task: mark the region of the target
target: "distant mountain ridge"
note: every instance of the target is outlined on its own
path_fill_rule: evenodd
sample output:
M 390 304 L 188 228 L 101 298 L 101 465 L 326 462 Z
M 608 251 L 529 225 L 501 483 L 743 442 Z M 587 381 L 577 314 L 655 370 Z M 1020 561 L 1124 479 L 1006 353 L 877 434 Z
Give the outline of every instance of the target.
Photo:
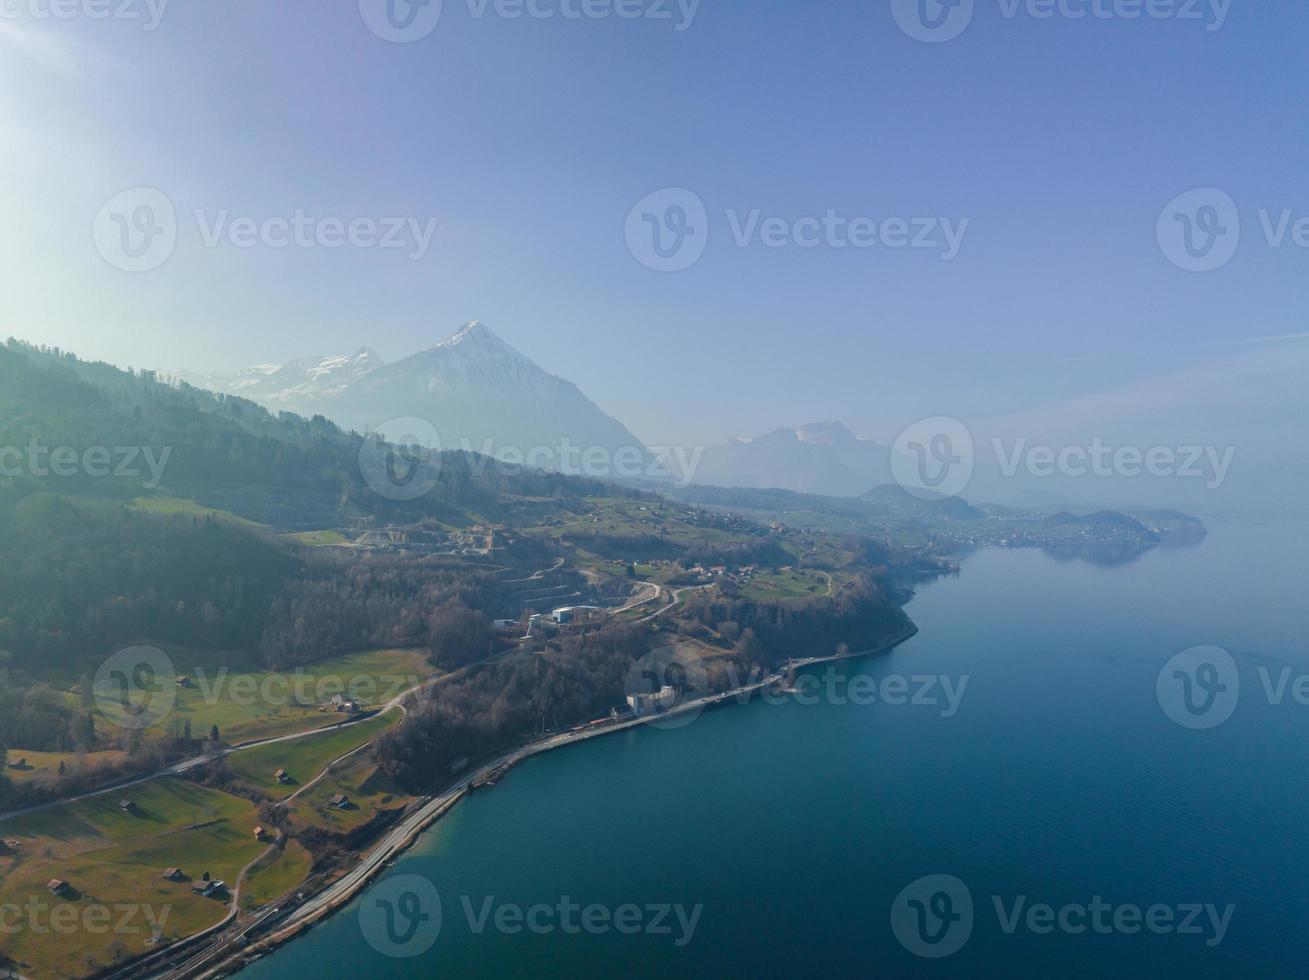
M 856 437 L 842 422 L 826 421 L 803 425 L 795 429 L 780 428 L 756 438 L 736 439 L 707 449 L 694 476 L 696 484 L 761 489 L 779 489 L 802 493 L 842 497 L 855 497 L 892 480 L 889 449 L 875 441 Z
M 354 431 L 378 431 L 397 439 L 414 435 L 411 419 L 419 419 L 431 426 L 441 449 L 468 449 L 488 455 L 524 455 L 535 452 L 535 466 L 579 473 L 578 453 L 597 447 L 612 454 L 626 448 L 638 451 L 644 459 L 648 451 L 635 435 L 591 401 L 573 383 L 545 371 L 479 321 L 471 321 L 442 342 L 390 364 L 366 347 L 351 355 L 300 358 L 274 370 L 262 365 L 227 375 L 211 376 L 179 375 L 191 384 L 213 391 L 241 395 L 271 408 L 309 416 L 319 414 Z

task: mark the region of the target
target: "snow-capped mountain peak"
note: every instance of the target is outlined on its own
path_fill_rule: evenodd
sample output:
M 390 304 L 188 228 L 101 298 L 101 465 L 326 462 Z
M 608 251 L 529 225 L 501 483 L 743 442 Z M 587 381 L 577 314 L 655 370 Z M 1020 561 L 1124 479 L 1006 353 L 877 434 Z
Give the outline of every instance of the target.
M 256 379 L 237 392 L 236 377 L 250 378 L 250 371 L 202 382 L 199 386 L 242 395 L 273 409 L 285 409 L 305 415 L 321 414 L 356 432 L 375 431 L 398 419 L 420 418 L 435 428 L 441 445 L 448 449 L 466 448 L 492 456 L 504 448 L 525 459 L 532 450 L 601 447 L 613 451 L 626 447 L 644 448 L 637 438 L 583 395 L 573 383 L 549 373 L 478 321 L 470 321 L 441 343 L 387 365 L 367 347 L 352 355 L 301 358 Z

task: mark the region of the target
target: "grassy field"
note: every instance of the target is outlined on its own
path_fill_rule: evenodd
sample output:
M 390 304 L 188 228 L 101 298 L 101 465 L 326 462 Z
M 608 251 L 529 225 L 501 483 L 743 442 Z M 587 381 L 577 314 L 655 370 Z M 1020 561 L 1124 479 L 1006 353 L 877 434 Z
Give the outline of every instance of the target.
M 22 964 L 21 973 L 34 976 L 78 977 L 113 963 L 115 942 L 129 955 L 145 951 L 154 930 L 147 912 L 165 939 L 181 938 L 220 921 L 227 912 L 223 899 L 193 896 L 189 879 L 172 883 L 161 878 L 163 868 L 176 866 L 196 881 L 207 871 L 212 878 L 234 883 L 241 870 L 267 847 L 252 836 L 259 815 L 251 802 L 179 779 L 161 779 L 128 790 L 26 816 L 0 821 L 0 840 L 18 842 L 0 855 L 0 906 L 18 905 L 23 915 L 10 914 L 8 926 L 20 928 L 4 937 L 4 951 Z M 67 941 L 59 941 L 59 934 L 33 931 L 67 919 L 70 923 Z M 53 877 L 68 881 L 70 888 L 62 898 L 52 895 L 44 886 Z M 118 801 L 124 797 L 136 804 L 130 812 L 119 810 Z M 109 928 L 103 928 L 101 907 L 109 908 Z
M 344 728 L 288 742 L 276 743 L 236 753 L 229 757 L 229 768 L 247 785 L 274 799 L 284 799 L 318 776 L 329 762 L 362 745 L 401 720 L 402 716 L 398 709 Z M 291 781 L 281 785 L 273 775 L 279 768 L 287 770 Z
M 277 900 L 307 879 L 311 871 L 312 857 L 296 840 L 288 840 L 285 846 L 255 866 L 247 876 L 242 887 L 241 902 L 243 909 L 252 910 Z
M 79 754 L 71 752 L 36 752 L 19 749 L 9 751 L 9 766 L 5 773 L 16 784 L 40 778 L 57 776 L 60 763 L 64 763 L 67 772 L 90 771 L 120 763 L 127 758 L 125 752 L 109 751 Z M 26 767 L 16 768 L 21 759 L 26 761 Z
M 402 808 L 415 798 L 406 795 L 389 780 L 367 753 L 360 753 L 294 801 L 289 815 L 296 829 L 311 827 L 334 833 L 347 833 L 367 823 L 381 810 Z M 344 809 L 332 808 L 327 801 L 339 793 L 350 798 L 350 805 Z
M 158 496 L 160 497 L 139 497 L 131 502 L 131 506 L 143 511 L 160 516 L 181 516 L 206 517 L 248 528 L 257 528 L 265 526 L 229 512 L 204 506 L 192 500 L 181 498 Z
M 775 572 L 763 572 L 756 574 L 741 586 L 741 593 L 744 598 L 759 601 L 774 601 L 803 598 L 822 597 L 828 595 L 828 582 L 826 577 L 814 571 L 799 569 L 789 569 Z
M 594 532 L 618 538 L 654 535 L 676 547 L 715 545 L 726 545 L 744 538 L 729 531 L 692 524 L 685 520 L 685 512 L 674 505 L 655 502 L 640 502 L 617 498 L 596 498 L 590 501 L 590 513 L 560 524 L 544 525 L 528 529 L 534 535 L 557 539 L 584 536 Z M 647 557 L 634 553 L 631 558 Z
M 340 532 L 332 530 L 292 533 L 281 535 L 284 539 L 303 545 L 317 547 L 349 545 L 351 542 Z
M 167 650 L 178 675 L 187 678 L 184 686 L 169 676 L 156 680 L 156 692 L 170 684 L 176 701 L 170 713 L 156 724 L 155 731 L 164 731 L 168 726 L 189 721 L 194 738 L 206 737 L 214 725 L 229 744 L 301 732 L 334 725 L 342 719 L 335 711 L 321 710 L 335 693 L 356 697 L 365 709 L 382 705 L 433 674 L 426 650 L 414 649 L 364 651 L 310 665 L 288 673 L 271 672 L 252 664 L 246 655 L 238 653 L 199 653 L 183 650 Z M 112 703 L 112 698 L 104 698 L 97 703 Z

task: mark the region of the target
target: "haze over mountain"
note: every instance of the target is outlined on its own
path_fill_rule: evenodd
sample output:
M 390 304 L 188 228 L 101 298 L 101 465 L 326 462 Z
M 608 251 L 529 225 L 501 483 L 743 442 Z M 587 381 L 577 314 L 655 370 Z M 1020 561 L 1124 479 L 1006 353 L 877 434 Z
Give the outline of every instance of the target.
M 794 429 L 780 428 L 756 438 L 736 439 L 707 449 L 693 478 L 696 484 L 785 490 L 834 496 L 856 496 L 892 479 L 889 449 L 873 440 L 857 438 L 843 423 L 834 420 L 804 425 Z
M 578 451 L 597 447 L 611 454 L 627 448 L 646 457 L 646 448 L 625 426 L 602 411 L 571 382 L 551 374 L 509 345 L 483 324 L 474 320 L 440 343 L 388 365 L 374 352 L 364 347 L 351 355 L 301 357 L 280 368 L 264 365 L 221 376 L 178 375 L 196 386 L 249 398 L 270 408 L 310 416 L 318 414 L 355 431 L 379 431 L 394 439 L 418 438 L 446 449 L 468 449 L 488 455 L 526 456 L 535 465 L 571 472 L 579 471 Z M 413 423 L 414 418 L 427 422 L 431 431 Z

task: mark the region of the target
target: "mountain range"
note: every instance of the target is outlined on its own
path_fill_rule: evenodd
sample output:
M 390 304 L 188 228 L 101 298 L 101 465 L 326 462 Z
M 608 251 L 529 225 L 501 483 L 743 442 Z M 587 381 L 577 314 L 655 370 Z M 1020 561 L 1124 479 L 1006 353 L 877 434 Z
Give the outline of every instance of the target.
M 762 489 L 773 488 L 803 493 L 848 497 L 858 496 L 892 479 L 889 449 L 873 440 L 858 438 L 841 422 L 827 421 L 802 426 L 794 429 L 780 428 L 756 438 L 736 439 L 706 449 L 693 476 L 693 482 L 698 484 Z
M 269 408 L 306 416 L 321 415 L 348 429 L 380 432 L 390 438 L 504 456 L 515 462 L 535 449 L 534 465 L 570 473 L 582 472 L 577 452 L 596 446 L 611 454 L 631 446 L 648 462 L 649 450 L 620 422 L 605 413 L 571 382 L 547 372 L 476 320 L 434 346 L 390 364 L 366 346 L 351 354 L 301 357 L 283 365 L 256 365 L 229 374 L 207 375 L 181 372 L 176 376 L 197 387 L 251 399 Z M 705 447 L 696 464 L 675 475 L 700 485 L 788 490 L 801 493 L 854 497 L 891 480 L 889 449 L 877 442 L 857 437 L 841 422 L 825 421 Z M 649 475 L 600 472 L 589 475 Z M 695 460 L 695 453 L 688 452 L 680 459 Z
M 284 410 L 307 416 L 322 415 L 342 426 L 362 432 L 379 432 L 395 440 L 411 438 L 446 449 L 462 449 L 566 472 L 577 472 L 577 451 L 597 447 L 611 454 L 631 446 L 644 458 L 648 452 L 636 436 L 592 402 L 571 382 L 547 372 L 476 320 L 434 346 L 389 364 L 367 347 L 348 355 L 304 357 L 280 367 L 263 364 L 225 375 L 179 373 L 178 377 L 200 388 L 246 397 L 272 410 Z

